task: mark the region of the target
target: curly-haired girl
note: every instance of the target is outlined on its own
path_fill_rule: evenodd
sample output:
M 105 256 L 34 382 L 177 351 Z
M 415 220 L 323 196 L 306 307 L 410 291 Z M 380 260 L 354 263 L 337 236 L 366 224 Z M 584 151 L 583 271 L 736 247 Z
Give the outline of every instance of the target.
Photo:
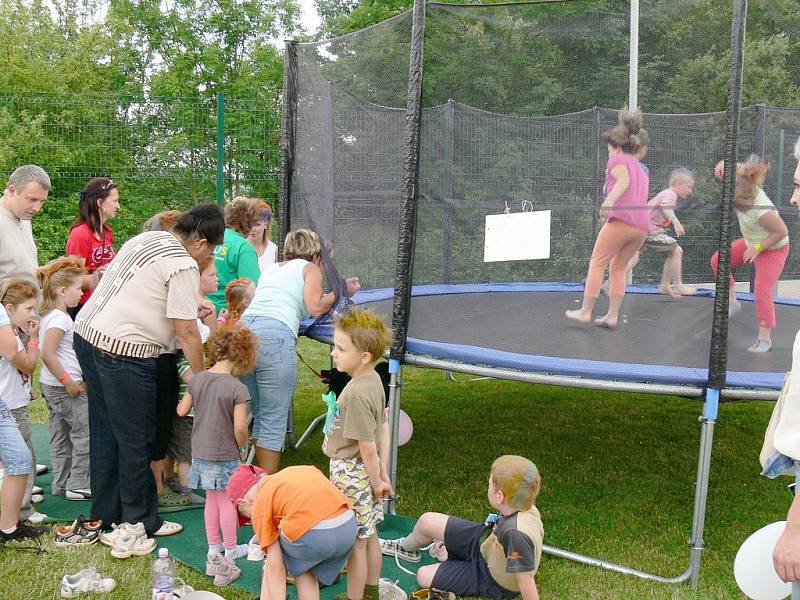
M 236 508 L 226 494 L 227 481 L 239 465 L 248 439 L 247 406 L 251 396 L 246 387 L 236 377 L 254 370 L 257 339 L 248 327 L 238 324 L 220 328 L 210 336 L 207 345 L 213 366 L 206 371 L 195 374 L 188 383 L 187 390 L 177 408 L 177 415 L 185 417 L 194 406 L 194 420 L 192 432 L 192 463 L 189 476 L 189 487 L 206 490 L 206 500 L 204 514 L 207 537 L 209 545 L 207 571 L 208 575 L 225 574 L 224 581 L 215 579 L 215 583 L 223 585 L 238 577 L 239 570 L 232 561 L 247 555 L 247 544 L 236 545 L 237 519 Z M 215 556 L 222 553 L 224 546 L 224 557 Z M 224 563 L 225 567 L 219 570 L 219 565 Z

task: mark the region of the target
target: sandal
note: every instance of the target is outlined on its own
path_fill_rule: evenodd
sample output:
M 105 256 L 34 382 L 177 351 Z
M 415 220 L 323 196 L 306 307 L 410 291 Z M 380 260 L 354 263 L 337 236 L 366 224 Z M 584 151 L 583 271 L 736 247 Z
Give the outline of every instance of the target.
M 157 531 L 153 533 L 153 536 L 168 536 L 176 534 L 181 532 L 184 527 L 179 523 L 168 521 L 163 521 L 162 525 Z
M 165 488 L 159 496 L 158 501 L 159 507 L 157 512 L 164 513 L 178 511 L 184 509 L 192 504 L 191 498 L 185 495 L 179 494 L 168 488 Z

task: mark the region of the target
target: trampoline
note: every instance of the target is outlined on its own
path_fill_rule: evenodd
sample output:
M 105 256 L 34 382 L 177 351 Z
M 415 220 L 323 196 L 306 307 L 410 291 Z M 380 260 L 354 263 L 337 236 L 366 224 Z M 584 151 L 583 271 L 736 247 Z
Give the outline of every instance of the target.
M 412 293 L 407 351 L 408 363 L 513 378 L 562 383 L 565 376 L 580 386 L 699 396 L 708 379 L 707 365 L 710 349 L 713 291 L 700 289 L 696 295 L 675 299 L 657 293 L 655 286 L 632 286 L 625 298 L 620 326 L 614 331 L 567 320 L 563 312 L 581 300 L 583 286 L 563 283 L 504 284 L 440 285 L 414 286 Z M 747 351 L 758 333 L 751 294 L 738 294 L 743 301 L 742 311 L 729 323 L 728 344 L 727 398 L 775 397 L 790 366 L 794 333 L 800 329 L 800 300 L 776 298 L 777 327 L 774 331 L 772 351 L 758 355 Z M 387 288 L 359 292 L 353 301 L 391 317 L 394 290 Z M 307 332 L 309 336 L 329 341 L 331 327 L 322 325 Z M 603 314 L 605 300 L 601 298 L 596 313 Z M 508 377 L 515 370 L 518 377 Z

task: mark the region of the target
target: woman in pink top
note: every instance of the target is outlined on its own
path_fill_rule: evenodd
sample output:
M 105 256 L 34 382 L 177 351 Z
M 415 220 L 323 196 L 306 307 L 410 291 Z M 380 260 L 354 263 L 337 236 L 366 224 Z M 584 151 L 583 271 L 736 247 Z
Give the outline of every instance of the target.
M 649 213 L 647 209 L 648 177 L 640 166 L 635 155 L 643 144 L 639 134 L 643 124 L 642 112 L 638 109 L 633 112 L 623 109 L 620 113 L 618 126 L 603 133 L 603 139 L 607 142 L 609 155 L 606 172 L 606 197 L 600 210 L 600 216 L 606 220 L 597 237 L 590 261 L 584 292 L 583 303 L 580 309 L 566 311 L 567 318 L 586 323 L 591 322 L 593 309 L 599 295 L 606 268 L 608 268 L 610 283 L 608 313 L 594 320 L 597 325 L 612 328 L 617 326 L 626 284 L 626 272 L 628 263 L 643 243 L 649 229 Z

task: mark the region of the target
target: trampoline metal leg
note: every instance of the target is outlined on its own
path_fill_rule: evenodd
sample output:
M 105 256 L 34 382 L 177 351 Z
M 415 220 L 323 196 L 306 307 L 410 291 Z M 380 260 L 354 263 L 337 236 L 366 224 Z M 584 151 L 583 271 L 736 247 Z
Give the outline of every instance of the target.
M 554 547 L 543 545 L 543 552 L 550 555 L 624 574 L 662 583 L 684 583 L 688 581 L 692 589 L 697 589 L 699 582 L 699 575 L 702 552 L 704 548 L 703 538 L 714 428 L 718 410 L 719 390 L 707 389 L 703 415 L 699 419 L 701 426 L 691 538 L 689 542 L 690 548 L 690 564 L 683 573 L 675 577 L 664 577 Z
M 389 452 L 388 469 L 390 478 L 390 482 L 397 495 L 397 469 L 399 420 L 401 389 L 402 384 L 400 377 L 400 362 L 394 359 L 390 359 L 389 409 L 390 447 Z M 390 514 L 396 514 L 396 496 L 385 500 L 385 509 Z
M 712 452 L 714 428 L 718 412 L 719 390 L 709 388 L 706 392 L 706 400 L 704 406 L 704 412 L 700 419 L 701 427 L 697 471 L 692 532 L 690 540 L 690 586 L 693 590 L 698 588 L 702 554 L 704 547 L 704 529 L 710 468 Z
M 290 444 L 290 446 L 293 450 L 297 450 L 305 441 L 308 437 L 325 419 L 327 413 L 323 413 L 312 420 L 310 424 L 297 441 L 296 443 Z

